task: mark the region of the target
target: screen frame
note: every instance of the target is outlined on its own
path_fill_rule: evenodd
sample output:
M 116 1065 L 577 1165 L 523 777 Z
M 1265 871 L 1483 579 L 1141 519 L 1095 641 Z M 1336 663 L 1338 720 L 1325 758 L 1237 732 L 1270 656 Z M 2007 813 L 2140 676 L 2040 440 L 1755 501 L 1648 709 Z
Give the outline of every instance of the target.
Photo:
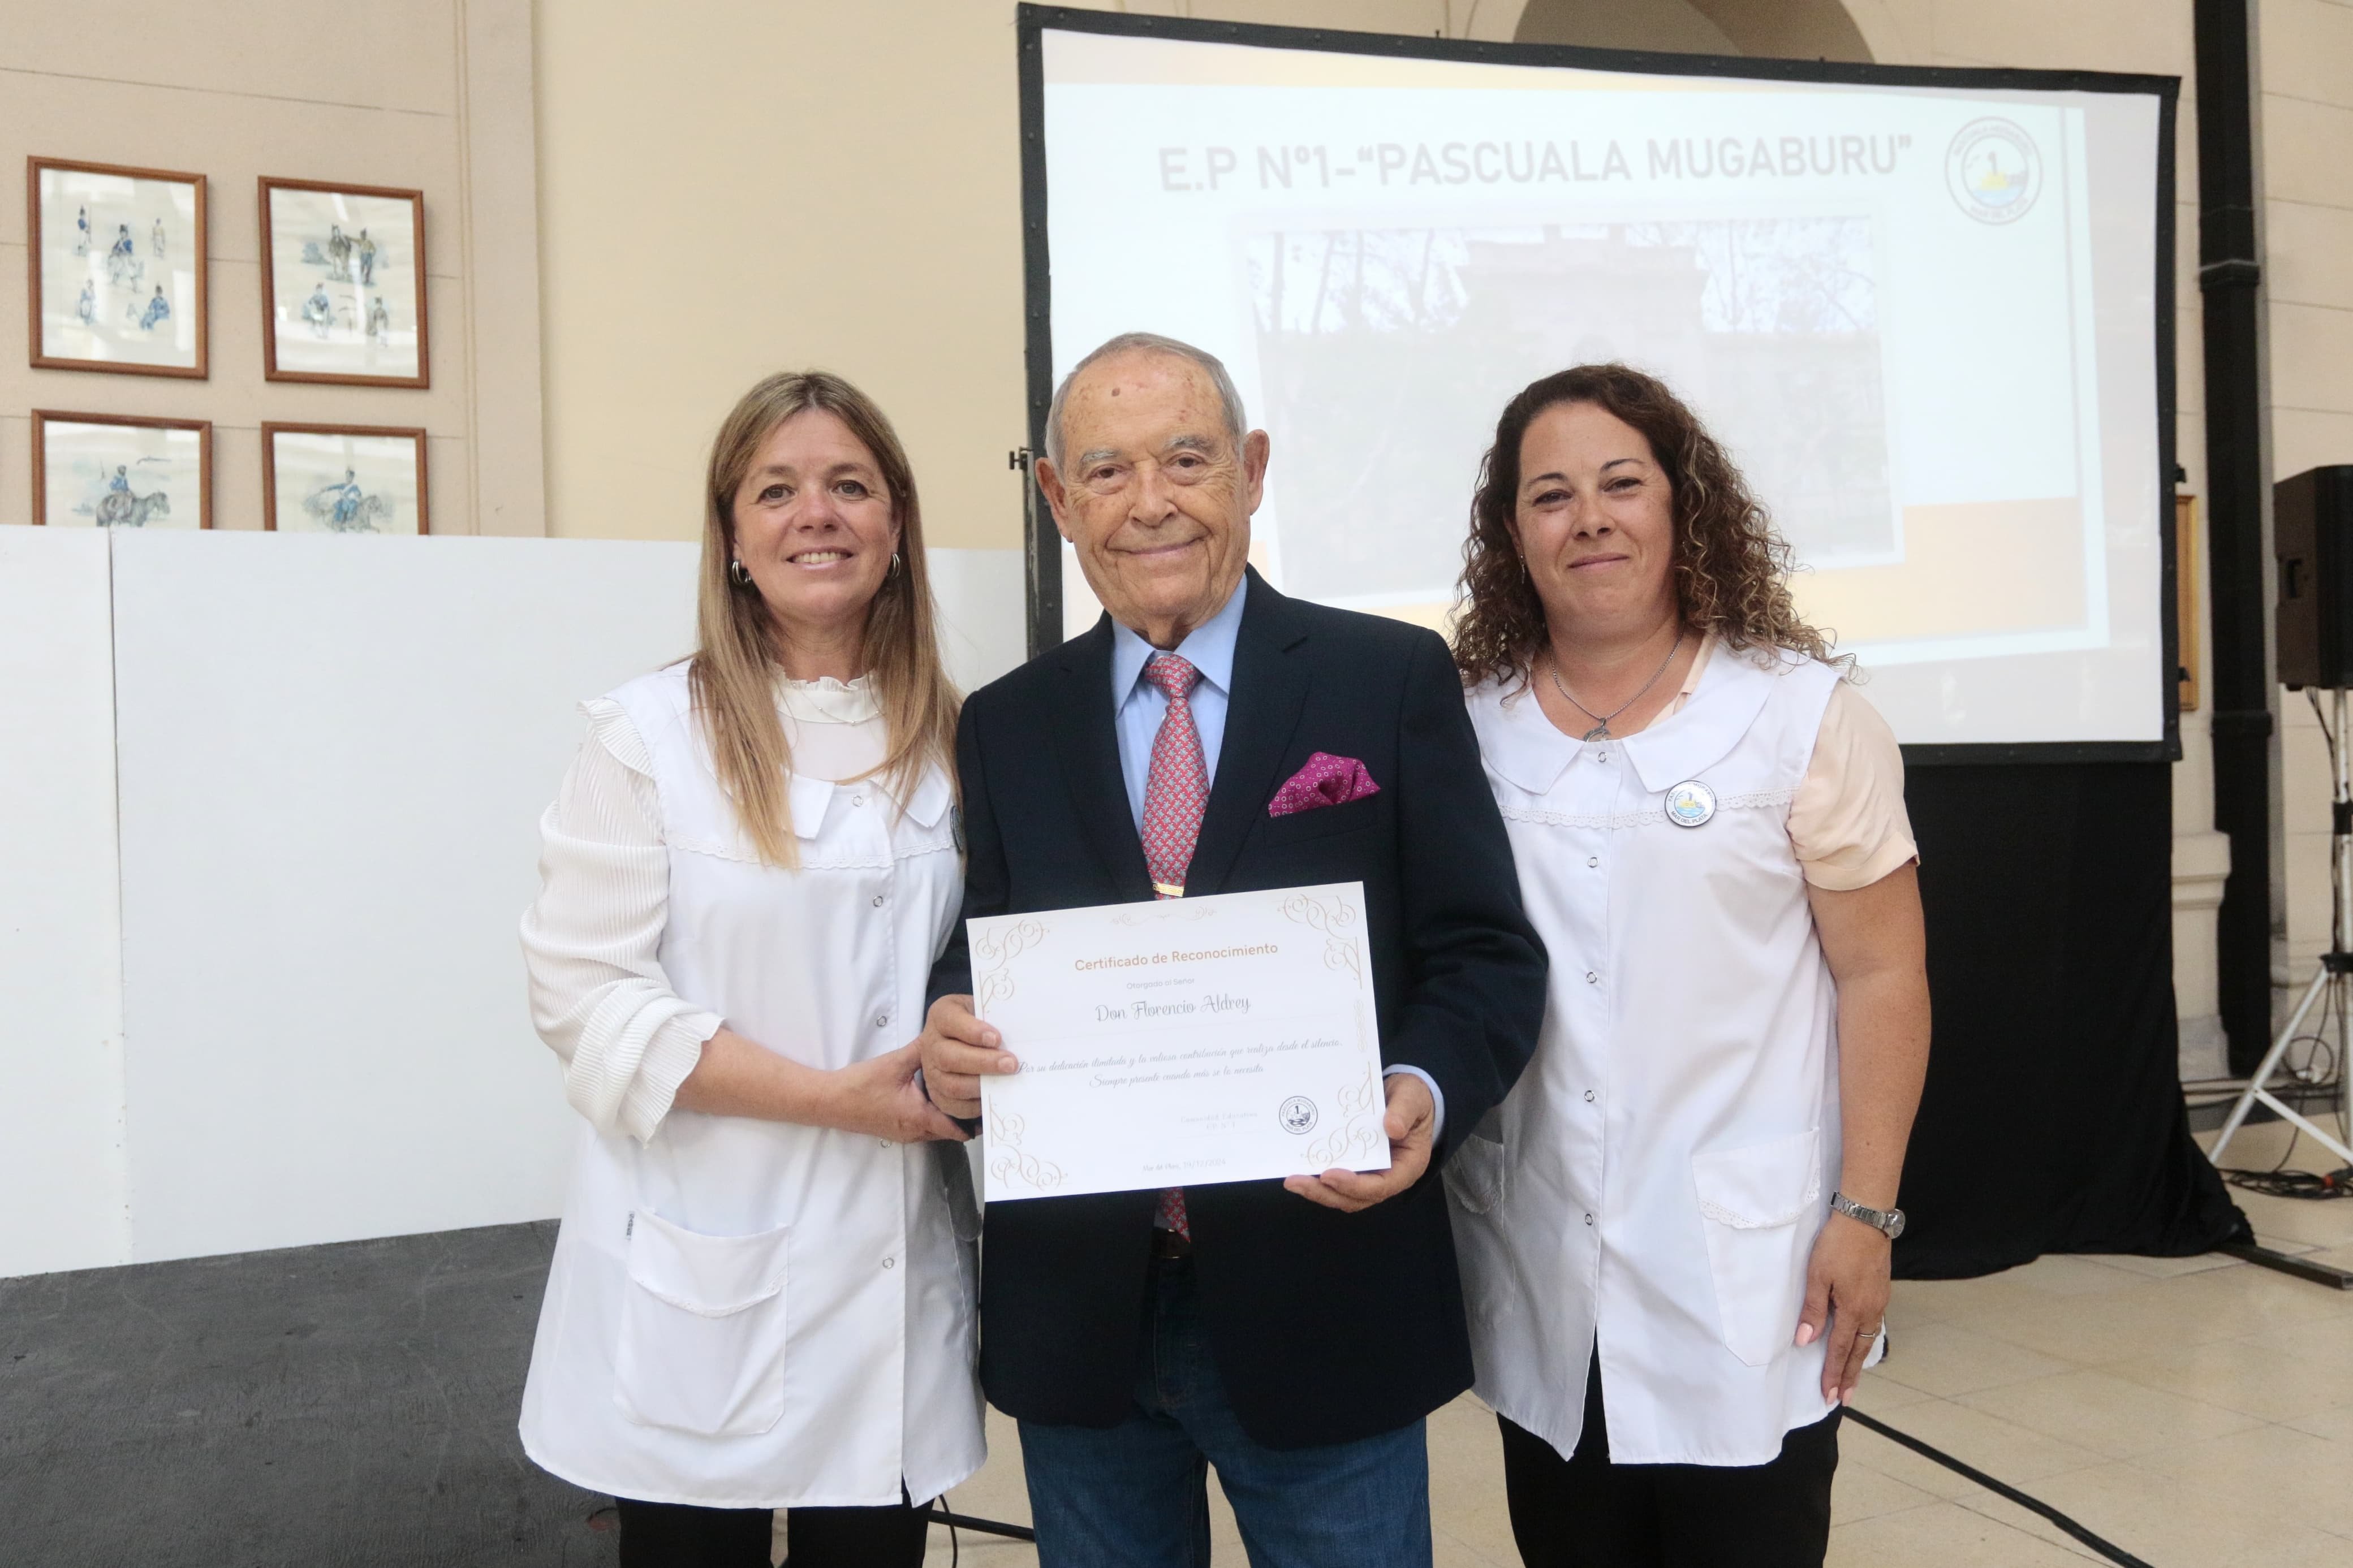
M 1017 6 L 1028 451 L 1024 533 L 1026 644 L 1032 658 L 1062 642 L 1061 541 L 1037 493 L 1031 464 L 1046 449 L 1045 426 L 1054 388 L 1042 39 L 1052 31 L 1449 61 L 1844 85 L 2116 93 L 2158 100 L 2154 292 L 2159 511 L 2160 738 L 2151 740 L 1905 745 L 1904 757 L 1912 765 L 2176 762 L 2181 758 L 2174 495 L 2179 481 L 2175 274 L 2178 77 L 2092 71 L 1907 66 L 1729 57 L 1403 36 L 1116 13 L 1023 3 Z

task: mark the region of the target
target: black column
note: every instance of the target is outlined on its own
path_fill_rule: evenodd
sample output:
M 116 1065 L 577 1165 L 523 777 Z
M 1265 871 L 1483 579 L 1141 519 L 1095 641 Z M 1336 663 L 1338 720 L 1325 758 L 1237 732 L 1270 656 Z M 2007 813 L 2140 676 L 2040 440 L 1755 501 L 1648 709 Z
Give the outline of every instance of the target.
M 2249 19 L 2246 0 L 2194 0 L 2194 16 L 2207 466 L 2209 571 L 2212 615 L 2212 746 L 2216 827 L 2231 839 L 2232 865 L 2219 914 L 2218 953 L 2221 1011 L 2233 1072 L 2251 1072 L 2269 1042 L 2271 1000 L 2270 752 L 2272 681 L 2264 577 L 2263 498 L 2258 332 L 2259 283 L 2253 164 Z
M 1025 490 L 1026 657 L 1033 658 L 1064 641 L 1060 540 L 1046 504 L 1037 491 L 1033 462 L 1049 450 L 1045 428 L 1053 390 L 1050 321 L 1048 309 L 1050 274 L 1046 224 L 1047 198 L 1041 42 L 1034 14 L 1022 12 L 1017 48 L 1023 213 L 1026 384 L 1029 459 L 1019 464 Z

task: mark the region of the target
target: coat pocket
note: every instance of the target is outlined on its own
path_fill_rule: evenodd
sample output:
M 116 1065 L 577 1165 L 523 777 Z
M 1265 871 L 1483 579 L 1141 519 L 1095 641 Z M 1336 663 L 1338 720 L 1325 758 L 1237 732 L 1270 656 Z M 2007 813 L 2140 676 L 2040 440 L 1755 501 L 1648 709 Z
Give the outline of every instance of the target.
M 1491 1109 L 1473 1128 L 1443 1167 L 1443 1177 L 1448 1190 L 1461 1208 L 1472 1215 L 1486 1215 L 1502 1204 L 1505 1183 L 1505 1147 L 1502 1140 L 1500 1107 Z
M 632 1217 L 616 1369 L 616 1399 L 626 1417 L 638 1424 L 714 1436 L 760 1434 L 774 1428 L 783 1414 L 786 1311 L 786 1274 L 787 1226 L 749 1236 L 713 1237 L 689 1231 L 640 1209 Z
M 1292 847 L 1353 832 L 1368 831 L 1381 826 L 1388 798 L 1380 794 L 1335 805 L 1316 806 L 1279 816 L 1261 814 L 1254 826 L 1252 847 L 1269 849 Z
M 1697 1152 L 1692 1158 L 1694 1186 L 1703 1220 L 1723 1336 L 1727 1347 L 1746 1365 L 1767 1365 L 1793 1346 L 1810 1249 L 1817 1232 L 1821 1193 L 1818 1131 L 1809 1131 L 1764 1143 Z

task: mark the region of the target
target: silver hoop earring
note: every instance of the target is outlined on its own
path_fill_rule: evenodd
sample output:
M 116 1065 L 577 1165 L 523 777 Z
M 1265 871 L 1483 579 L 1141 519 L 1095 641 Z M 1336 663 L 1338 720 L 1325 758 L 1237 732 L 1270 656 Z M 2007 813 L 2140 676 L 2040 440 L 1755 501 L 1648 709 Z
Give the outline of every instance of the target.
M 739 558 L 731 560 L 727 569 L 728 579 L 739 589 L 749 588 L 753 582 L 751 574 Z
M 894 551 L 890 562 L 886 574 L 886 578 L 896 578 L 902 568 L 902 559 L 900 553 Z

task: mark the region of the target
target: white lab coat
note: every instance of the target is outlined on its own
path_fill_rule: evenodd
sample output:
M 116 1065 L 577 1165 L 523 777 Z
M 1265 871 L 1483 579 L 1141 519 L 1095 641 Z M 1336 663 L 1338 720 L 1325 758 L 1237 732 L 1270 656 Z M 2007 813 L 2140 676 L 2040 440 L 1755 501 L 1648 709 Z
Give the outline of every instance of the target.
M 1823 1418 L 1822 1344 L 1794 1347 L 1809 1258 L 1841 1168 L 1834 994 L 1786 824 L 1838 672 L 1799 655 L 1775 660 L 1719 651 L 1683 708 L 1633 736 L 1589 743 L 1568 738 L 1546 721 L 1534 695 L 1487 683 L 1468 697 L 1486 769 L 1515 852 L 1525 904 L 1551 956 L 1547 1013 L 1535 1058 L 1502 1107 L 1468 1138 L 1447 1169 L 1482 1399 L 1567 1457 L 1580 1436 L 1588 1371 L 1598 1342 L 1612 1462 L 1754 1466 L 1775 1458 L 1786 1431 Z M 1715 791 L 1715 813 L 1697 828 L 1669 821 L 1664 793 L 1691 779 Z
M 585 1129 L 539 1324 L 520 1426 L 526 1452 L 543 1468 L 586 1489 L 639 1500 L 730 1508 L 882 1505 L 933 1498 L 977 1469 L 985 1455 L 975 1363 L 977 1215 L 960 1144 L 902 1144 L 834 1130 L 671 1110 L 643 1144 L 621 1132 Z M 659 958 L 673 991 L 750 1038 L 816 1068 L 838 1068 L 902 1045 L 920 1030 L 929 969 L 957 914 L 962 881 L 946 774 L 929 770 L 901 813 L 880 784 L 792 779 L 789 802 L 802 862 L 793 872 L 762 865 L 737 825 L 690 710 L 684 665 L 634 680 L 613 694 L 650 753 L 670 867 L 669 915 Z

